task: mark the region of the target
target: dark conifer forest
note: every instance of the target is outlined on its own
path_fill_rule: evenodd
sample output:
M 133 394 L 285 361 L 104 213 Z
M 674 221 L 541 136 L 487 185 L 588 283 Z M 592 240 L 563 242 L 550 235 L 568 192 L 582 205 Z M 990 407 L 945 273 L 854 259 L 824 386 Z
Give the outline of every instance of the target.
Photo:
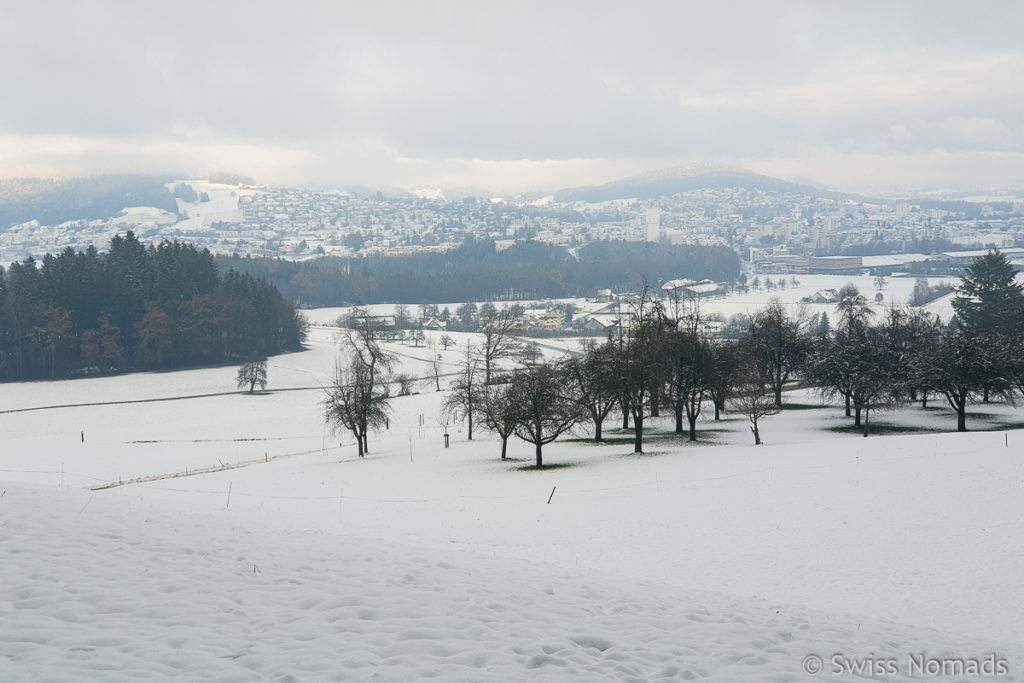
M 304 324 L 294 309 L 267 280 L 230 270 L 221 275 L 211 253 L 177 241 L 145 246 L 131 232 L 113 237 L 108 252 L 100 253 L 94 246 L 81 253 L 68 248 L 56 256 L 47 254 L 39 263 L 30 258 L 0 270 L 0 380 L 6 381 L 137 370 L 164 369 L 234 361 L 255 354 L 268 355 L 299 348 L 304 337 Z
M 520 241 L 508 249 L 498 251 L 493 240 L 470 237 L 458 248 L 443 252 L 374 257 L 324 258 L 302 262 L 265 258 L 218 257 L 220 265 L 268 279 L 290 300 L 311 307 L 400 302 L 413 304 L 592 296 L 603 287 L 625 292 L 641 288 L 644 282 L 682 278 L 730 281 L 739 277 L 739 256 L 729 247 L 614 241 L 596 241 L 573 250 L 533 240 Z

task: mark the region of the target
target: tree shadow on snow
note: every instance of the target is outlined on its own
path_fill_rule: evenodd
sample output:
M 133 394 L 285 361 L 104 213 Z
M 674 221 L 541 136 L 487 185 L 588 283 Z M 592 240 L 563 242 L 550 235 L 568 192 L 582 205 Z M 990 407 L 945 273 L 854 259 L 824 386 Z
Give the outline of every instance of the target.
M 915 425 L 901 425 L 883 422 L 870 422 L 868 429 L 869 436 L 880 435 L 926 433 L 944 433 L 952 430 L 934 427 Z M 824 427 L 825 431 L 842 434 L 847 433 L 853 435 L 863 435 L 863 427 L 850 423 Z
M 509 468 L 509 469 L 517 471 L 543 471 L 576 468 L 580 463 L 553 463 L 551 464 L 545 464 L 539 467 L 535 464 L 521 465 Z
M 783 402 L 782 409 L 784 411 L 816 410 L 821 409 L 831 408 L 835 406 L 828 404 L 803 403 L 789 402 Z

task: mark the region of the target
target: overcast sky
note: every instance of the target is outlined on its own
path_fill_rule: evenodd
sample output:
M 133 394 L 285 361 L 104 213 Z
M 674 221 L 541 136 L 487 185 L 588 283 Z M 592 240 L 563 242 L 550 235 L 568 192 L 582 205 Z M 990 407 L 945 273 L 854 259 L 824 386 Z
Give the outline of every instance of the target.
M 55 2 L 0 0 L 0 176 L 46 176 L 128 171 L 241 172 L 265 182 L 421 186 L 480 186 L 499 191 L 566 187 L 687 163 L 717 161 L 787 178 L 805 177 L 848 191 L 934 187 L 1024 187 L 1024 2 L 634 2 L 220 2 Z

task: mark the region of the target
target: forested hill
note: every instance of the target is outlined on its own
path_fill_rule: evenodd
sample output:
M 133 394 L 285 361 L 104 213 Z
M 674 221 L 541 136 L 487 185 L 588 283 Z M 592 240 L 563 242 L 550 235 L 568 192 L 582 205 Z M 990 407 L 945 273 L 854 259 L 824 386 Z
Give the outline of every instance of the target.
M 16 179 L 0 181 L 0 233 L 15 224 L 36 220 L 43 225 L 56 225 L 67 221 L 101 219 L 117 216 L 125 207 L 150 206 L 177 213 L 177 205 L 171 192 L 165 185 L 171 181 L 169 177 L 139 175 L 111 175 L 61 180 Z
M 598 289 L 630 290 L 639 288 L 645 279 L 652 282 L 677 278 L 732 280 L 738 278 L 740 262 L 737 253 L 725 246 L 668 245 L 652 243 L 597 241 L 570 252 L 565 248 L 534 241 L 522 241 L 505 250 L 497 251 L 493 240 L 469 238 L 462 246 L 444 253 L 344 258 L 327 257 L 303 262 L 255 258 L 217 257 L 222 268 L 230 268 L 264 278 L 276 286 L 287 299 L 308 306 L 329 306 L 394 302 L 415 303 L 444 303 L 468 301 L 593 296 Z
M 268 355 L 300 347 L 304 327 L 292 306 L 266 281 L 233 270 L 221 275 L 211 253 L 177 241 L 144 247 L 131 232 L 112 239 L 109 251 L 101 254 L 93 247 L 82 253 L 69 248 L 57 256 L 47 255 L 38 263 L 31 258 L 0 271 L 0 380 L 51 378 L 82 372 L 88 373 L 177 367 L 232 361 L 254 355 Z
M 562 190 L 555 193 L 554 197 L 557 202 L 572 202 L 576 201 L 599 202 L 631 198 L 652 199 L 671 196 L 683 192 L 710 189 L 735 188 L 780 193 L 787 193 L 817 197 L 843 198 L 853 196 L 831 191 L 825 188 L 786 181 L 741 169 L 710 168 L 701 170 L 689 169 L 673 169 L 640 175 L 603 184 Z

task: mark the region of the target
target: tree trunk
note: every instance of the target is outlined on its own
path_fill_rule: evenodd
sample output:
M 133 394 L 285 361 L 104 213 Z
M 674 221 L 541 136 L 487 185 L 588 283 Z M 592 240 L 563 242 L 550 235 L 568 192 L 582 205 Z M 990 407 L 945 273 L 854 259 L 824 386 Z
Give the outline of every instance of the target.
M 366 455 L 364 454 L 369 452 L 368 445 L 368 433 L 364 430 L 362 437 L 362 445 L 361 454 Z
M 594 417 L 594 437 L 595 443 L 600 443 L 602 440 L 602 430 L 603 418 Z
M 987 385 L 983 389 L 983 399 L 982 399 L 984 403 L 989 403 L 990 401 L 990 389 Z
M 675 425 L 675 433 L 679 434 L 683 434 L 683 427 L 682 416 L 683 412 L 682 407 L 674 407 Z
M 651 406 L 651 417 L 660 417 L 660 391 L 656 386 L 651 392 L 651 398 L 650 402 Z
M 775 406 L 781 408 L 782 406 L 782 387 L 781 383 L 774 388 L 775 398 Z
M 543 466 L 542 457 L 542 445 L 539 439 L 535 445 L 535 449 L 536 465 L 539 468 Z
M 966 402 L 964 401 L 957 404 L 957 432 L 967 432 L 966 423 Z
M 473 420 L 472 415 L 472 411 L 467 411 L 466 416 L 467 414 L 468 426 L 468 440 L 472 440 Z
M 622 430 L 629 430 L 629 411 L 628 406 L 624 403 L 620 402 L 620 406 L 622 410 L 623 421 L 622 422 Z
M 845 406 L 845 417 L 851 417 L 851 406 L 850 395 L 848 392 L 844 392 Z
M 719 422 L 720 418 L 720 413 L 724 400 L 713 400 L 714 412 L 714 420 Z
M 361 434 L 356 433 L 356 441 L 358 449 L 358 457 L 364 457 L 364 448 L 362 436 Z
M 869 419 L 869 407 L 865 406 L 864 410 L 863 431 L 863 436 L 866 437 L 868 436 Z
M 502 460 L 506 459 L 507 450 L 507 446 L 508 436 L 502 436 L 501 455 Z
M 855 414 L 854 427 L 862 427 L 862 405 L 855 405 Z
M 762 443 L 761 439 L 760 439 L 757 419 L 756 417 L 752 419 L 753 423 L 751 429 L 754 435 L 755 441 L 755 445 L 761 445 Z
M 634 453 L 638 454 L 643 453 L 642 445 L 643 433 L 643 416 L 634 415 L 635 438 L 634 439 Z
M 695 414 L 691 416 L 688 414 L 689 430 L 689 441 L 693 442 L 697 441 L 696 434 L 696 421 L 698 416 Z
M 927 408 L 928 396 L 928 391 L 923 389 L 921 396 L 921 405 L 922 409 Z

